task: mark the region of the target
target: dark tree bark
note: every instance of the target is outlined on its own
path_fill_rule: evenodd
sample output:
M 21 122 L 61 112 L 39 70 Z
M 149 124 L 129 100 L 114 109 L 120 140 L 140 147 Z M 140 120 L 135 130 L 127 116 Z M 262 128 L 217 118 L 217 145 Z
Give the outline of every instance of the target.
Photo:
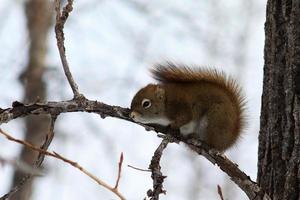
M 45 57 L 47 49 L 47 36 L 48 30 L 51 24 L 51 17 L 52 9 L 51 2 L 46 0 L 31 0 L 26 3 L 26 9 L 27 25 L 30 41 L 29 57 L 27 66 L 20 77 L 20 79 L 24 87 L 24 102 L 28 103 L 40 100 L 44 100 L 46 97 L 46 91 L 45 84 L 43 80 L 43 75 L 45 68 Z M 26 127 L 25 140 L 37 145 L 41 145 L 47 133 L 49 124 L 48 116 L 30 116 L 25 119 Z M 24 186 L 24 187 L 10 198 L 12 200 L 29 200 L 31 195 L 33 179 L 30 179 Z M 26 148 L 23 148 L 20 155 L 20 159 L 31 165 L 37 157 L 37 153 Z M 23 172 L 15 171 L 12 186 L 13 187 L 19 183 L 25 175 Z
M 300 199 L 300 0 L 268 0 L 267 7 L 267 16 L 265 26 L 265 45 L 264 54 L 265 56 L 263 90 L 261 116 L 261 128 L 259 136 L 258 171 L 258 184 L 275 200 L 292 200 Z

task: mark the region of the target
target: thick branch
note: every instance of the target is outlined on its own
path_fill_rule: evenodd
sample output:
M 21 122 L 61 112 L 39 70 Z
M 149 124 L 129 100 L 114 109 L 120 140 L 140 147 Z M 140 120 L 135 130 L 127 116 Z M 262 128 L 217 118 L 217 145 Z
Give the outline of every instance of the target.
M 35 103 L 25 105 L 18 102 L 14 102 L 12 108 L 5 109 L 0 112 L 0 126 L 2 123 L 6 123 L 16 118 L 22 117 L 33 114 L 35 115 L 46 114 L 50 114 L 57 115 L 62 113 L 73 112 L 86 112 L 99 114 L 103 119 L 107 116 L 115 117 L 132 121 L 129 117 L 129 109 L 123 108 L 116 106 L 111 106 L 97 101 L 93 101 L 83 98 L 79 101 L 77 100 L 63 101 L 57 102 Z
M 112 106 L 99 102 L 81 98 L 79 102 L 74 100 L 57 102 L 37 103 L 26 105 L 16 102 L 13 105 L 14 107 L 0 111 L 0 124 L 8 122 L 13 119 L 33 114 L 37 115 L 42 114 L 50 114 L 59 115 L 60 113 L 75 112 L 86 112 L 99 114 L 103 118 L 109 116 L 122 119 L 133 122 L 129 117 L 129 109 L 116 106 Z M 148 130 L 153 130 L 165 134 L 170 135 L 176 139 L 188 145 L 192 150 L 205 157 L 211 162 L 218 165 L 222 171 L 224 171 L 247 195 L 251 199 L 259 200 L 260 199 L 271 199 L 254 181 L 251 180 L 249 176 L 239 169 L 237 165 L 228 159 L 227 157 L 220 153 L 211 149 L 199 141 L 183 139 L 176 131 L 171 131 L 163 126 L 149 126 L 140 124 Z
M 249 199 L 254 200 L 271 200 L 271 198 L 259 187 L 257 183 L 251 180 L 249 176 L 239 169 L 237 164 L 228 159 L 225 155 L 215 150 L 210 148 L 205 144 L 199 141 L 191 140 L 187 140 L 185 141 L 184 141 L 190 148 L 199 154 L 202 155 L 210 161 L 211 163 L 216 164 L 220 167 L 220 169 L 226 173 L 231 179 L 234 182 L 245 192 Z

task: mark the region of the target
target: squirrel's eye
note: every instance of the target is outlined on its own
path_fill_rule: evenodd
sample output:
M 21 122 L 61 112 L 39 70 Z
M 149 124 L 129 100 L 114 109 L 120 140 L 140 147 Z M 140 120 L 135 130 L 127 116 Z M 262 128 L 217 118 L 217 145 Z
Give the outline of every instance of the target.
M 146 109 L 150 107 L 151 105 L 151 101 L 148 99 L 143 99 L 142 103 L 142 107 Z

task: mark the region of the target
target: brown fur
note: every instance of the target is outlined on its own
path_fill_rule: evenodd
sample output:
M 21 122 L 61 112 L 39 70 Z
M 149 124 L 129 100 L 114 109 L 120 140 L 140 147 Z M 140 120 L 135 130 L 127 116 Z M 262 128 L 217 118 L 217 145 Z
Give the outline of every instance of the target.
M 169 62 L 168 64 L 155 66 L 151 71 L 154 78 L 158 80 L 159 84 L 150 84 L 138 91 L 134 97 L 131 104 L 131 116 L 133 120 L 143 123 L 157 123 L 166 126 L 170 125 L 173 128 L 179 129 L 182 134 L 201 139 L 211 146 L 218 150 L 223 151 L 232 146 L 238 139 L 245 124 L 244 110 L 245 106 L 244 100 L 239 87 L 234 80 L 223 73 L 216 70 L 209 69 L 189 68 L 185 66 L 178 66 Z M 152 104 L 144 105 L 145 100 Z
M 207 134 L 205 140 L 208 144 L 219 150 L 225 150 L 235 143 L 245 125 L 245 117 L 244 113 L 245 107 L 245 101 L 240 88 L 232 78 L 225 75 L 225 74 L 214 69 L 208 69 L 190 68 L 186 66 L 178 66 L 168 62 L 166 65 L 156 65 L 151 71 L 154 78 L 160 82 L 163 87 L 165 87 L 166 95 L 165 112 L 167 116 L 176 121 L 171 126 L 178 128 L 192 119 L 199 119 L 201 116 L 206 115 L 208 120 Z

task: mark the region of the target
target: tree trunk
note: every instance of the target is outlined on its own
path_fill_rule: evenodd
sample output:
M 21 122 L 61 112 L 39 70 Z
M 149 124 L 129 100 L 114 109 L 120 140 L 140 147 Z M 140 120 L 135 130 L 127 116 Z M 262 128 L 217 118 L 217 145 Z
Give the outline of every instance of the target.
M 47 49 L 47 35 L 51 22 L 51 15 L 52 11 L 50 1 L 44 0 L 31 0 L 26 3 L 26 9 L 27 25 L 29 34 L 30 44 L 28 64 L 21 76 L 20 79 L 24 87 L 24 102 L 27 103 L 46 99 L 46 91 L 45 84 L 43 80 L 43 75 L 45 68 L 45 57 Z M 25 120 L 26 125 L 25 140 L 37 145 L 40 145 L 44 139 L 50 122 L 46 116 L 28 116 Z M 32 192 L 32 186 L 33 180 L 31 179 L 15 194 L 9 199 L 14 200 L 29 200 Z M 31 165 L 37 157 L 37 153 L 26 148 L 23 148 L 20 155 L 20 159 Z M 25 175 L 23 172 L 15 171 L 12 186 L 17 185 Z
M 261 114 L 261 127 L 259 137 L 258 168 L 258 184 L 275 200 L 292 200 L 300 199 L 300 0 L 268 0 L 267 7 L 267 14 L 265 26 L 265 46 L 264 53 L 265 59 L 262 103 Z

